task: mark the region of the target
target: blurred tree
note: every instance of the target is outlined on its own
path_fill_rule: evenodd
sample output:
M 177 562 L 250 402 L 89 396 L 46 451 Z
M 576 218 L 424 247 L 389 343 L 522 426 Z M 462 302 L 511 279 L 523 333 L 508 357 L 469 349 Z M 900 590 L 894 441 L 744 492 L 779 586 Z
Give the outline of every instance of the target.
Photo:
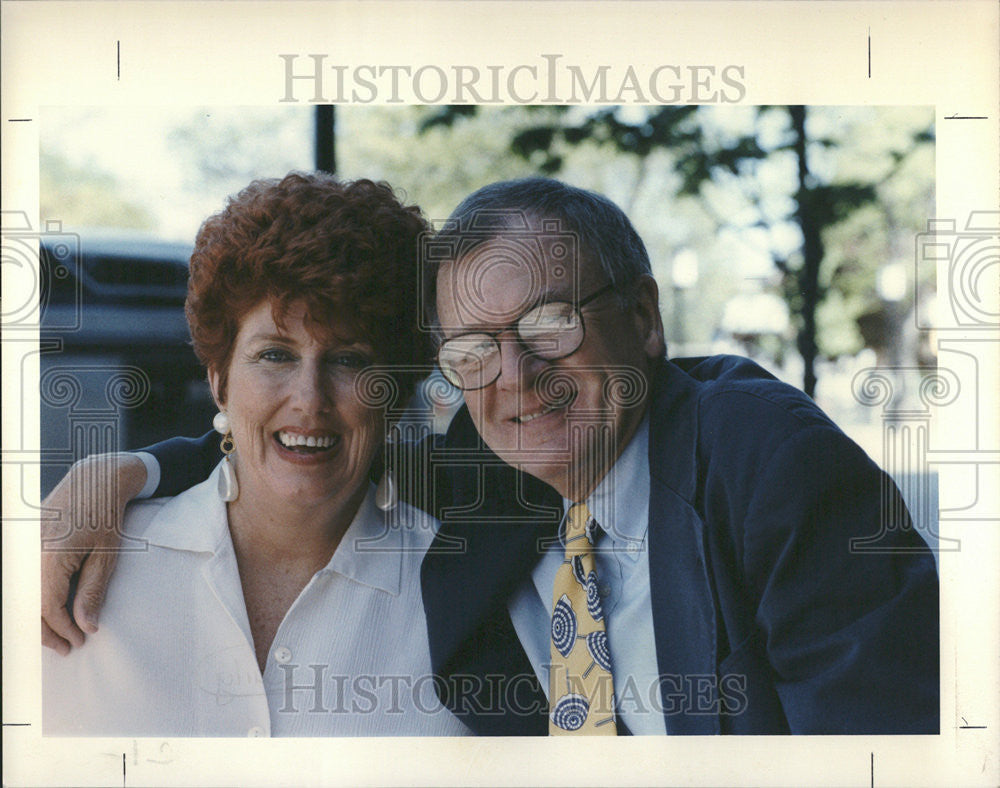
M 914 299 L 934 288 L 934 272 L 914 266 L 914 235 L 926 229 L 927 218 L 934 216 L 934 153 L 931 111 L 922 107 L 841 108 L 838 113 L 848 114 L 837 153 L 838 171 L 845 177 L 866 177 L 875 182 L 879 203 L 857 211 L 826 232 L 825 276 L 832 280 L 831 287 L 844 294 L 843 313 L 851 318 L 855 348 L 862 343 L 875 351 L 881 363 L 934 363 L 933 354 L 928 356 L 913 318 Z M 829 341 L 834 337 L 820 332 L 821 351 L 829 355 L 847 351 Z
M 281 108 L 277 111 L 269 107 L 219 107 L 202 109 L 187 113 L 189 118 L 177 122 L 166 133 L 167 144 L 171 151 L 180 156 L 185 185 L 191 192 L 211 194 L 217 202 L 224 196 L 241 190 L 254 178 L 281 177 L 293 169 L 311 170 L 314 166 L 314 156 L 309 144 L 315 135 L 314 114 L 297 107 Z
M 521 107 L 488 108 L 454 129 L 438 128 L 419 133 L 427 116 L 436 111 L 436 107 L 414 106 L 400 107 L 352 106 L 338 111 L 337 122 L 338 174 L 347 178 L 365 177 L 385 180 L 405 193 L 407 199 L 420 205 L 427 217 L 434 222 L 445 219 L 461 199 L 484 184 L 497 180 L 533 174 L 535 169 L 522 159 L 509 155 L 508 140 L 524 124 L 526 115 Z
M 621 107 L 606 107 L 580 114 L 579 108 L 561 106 L 540 108 L 547 117 L 518 130 L 510 139 L 510 149 L 544 174 L 560 173 L 566 166 L 568 151 L 584 144 L 596 144 L 638 161 L 633 198 L 652 169 L 648 166 L 659 151 L 668 151 L 674 171 L 679 177 L 677 195 L 698 198 L 715 215 L 717 226 L 757 227 L 768 233 L 792 223 L 800 235 L 796 245 L 768 244 L 773 266 L 781 273 L 780 289 L 792 316 L 796 331 L 796 345 L 803 362 L 803 389 L 812 396 L 816 388 L 815 362 L 820 352 L 817 315 L 831 291 L 836 291 L 836 304 L 859 303 L 859 284 L 873 293 L 871 282 L 860 282 L 847 275 L 823 276 L 827 234 L 847 220 L 871 208 L 876 216 L 886 196 L 882 187 L 933 139 L 930 122 L 888 141 L 881 137 L 881 158 L 888 157 L 890 166 L 859 171 L 849 177 L 838 175 L 836 166 L 822 166 L 824 151 L 835 151 L 846 142 L 842 127 L 812 123 L 815 114 L 825 110 L 800 106 L 741 108 L 755 113 L 748 128 L 735 130 L 719 122 L 719 107 L 675 106 L 652 108 L 636 117 L 631 111 L 626 117 Z M 421 130 L 456 127 L 478 113 L 478 107 L 448 106 L 436 108 L 422 123 Z M 828 350 L 846 350 L 851 343 L 832 337 Z M 785 192 L 768 185 L 781 179 L 776 170 L 785 169 Z M 716 211 L 715 206 L 728 201 L 732 207 Z M 870 260 L 861 268 L 870 273 Z M 629 212 L 632 199 L 622 205 Z
M 40 216 L 42 220 L 51 219 L 61 220 L 66 228 L 95 227 L 111 227 L 151 231 L 155 226 L 155 219 L 149 210 L 138 202 L 126 198 L 117 177 L 93 165 L 73 165 L 61 154 L 48 151 L 43 148 L 40 152 L 39 163 Z

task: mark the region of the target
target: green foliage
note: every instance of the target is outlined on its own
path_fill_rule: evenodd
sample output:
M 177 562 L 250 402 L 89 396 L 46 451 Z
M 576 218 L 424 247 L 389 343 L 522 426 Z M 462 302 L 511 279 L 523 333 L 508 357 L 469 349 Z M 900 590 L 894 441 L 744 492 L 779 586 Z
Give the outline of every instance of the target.
M 846 219 L 856 210 L 877 201 L 877 193 L 874 184 L 848 183 L 846 184 L 826 184 L 813 186 L 798 192 L 796 198 L 801 208 L 820 228 L 824 229 Z
M 93 165 L 75 166 L 57 153 L 41 150 L 40 155 L 40 216 L 42 220 L 58 219 L 68 228 L 109 226 L 128 229 L 149 230 L 155 228 L 155 219 L 146 207 L 123 196 L 121 187 L 115 176 Z
M 699 204 L 701 218 L 710 217 L 715 226 L 686 234 L 678 232 L 664 242 L 701 249 L 702 258 L 719 266 L 713 237 L 729 227 L 744 235 L 755 228 L 772 237 L 790 223 L 799 226 L 800 240 L 794 249 L 766 240 L 755 252 L 768 256 L 779 277 L 768 280 L 788 305 L 806 367 L 806 388 L 811 391 L 812 358 L 818 351 L 831 358 L 856 352 L 862 347 L 857 319 L 880 306 L 875 277 L 880 264 L 899 261 L 906 239 L 921 228 L 933 211 L 933 114 L 925 108 L 737 107 L 665 106 L 644 109 L 614 107 L 521 109 L 522 124 L 508 137 L 510 151 L 542 174 L 557 175 L 577 184 L 569 174 L 577 151 L 596 149 L 635 163 L 633 188 L 628 200 L 619 200 L 652 248 L 660 240 L 642 227 L 643 213 L 654 183 L 661 221 L 674 219 L 686 199 Z M 427 126 L 459 129 L 486 109 L 466 106 L 437 109 Z M 702 284 L 697 293 L 700 307 L 717 295 Z M 711 274 L 705 278 L 731 295 L 735 288 Z M 670 285 L 661 263 L 659 278 L 662 290 Z M 728 261 L 729 274 L 738 273 L 741 261 Z M 756 343 L 760 348 L 774 345 L 770 340 Z
M 417 106 L 399 107 L 354 106 L 337 110 L 337 138 L 339 176 L 350 178 L 366 177 L 385 180 L 405 193 L 407 199 L 419 205 L 431 221 L 444 220 L 463 197 L 480 187 L 495 180 L 531 175 L 537 172 L 530 163 L 509 154 L 509 141 L 523 123 L 525 111 L 522 107 L 496 107 L 487 112 L 467 114 L 458 109 L 459 122 L 445 120 L 448 108 Z
M 478 105 L 444 105 L 439 108 L 433 108 L 426 112 L 423 118 L 418 125 L 419 131 L 422 134 L 429 130 L 437 127 L 449 129 L 453 127 L 458 119 L 475 117 L 478 111 Z
M 933 111 L 930 107 L 638 106 L 336 106 L 337 161 L 341 177 L 386 179 L 434 220 L 443 220 L 466 194 L 494 180 L 544 173 L 605 194 L 625 209 L 646 243 L 661 296 L 665 324 L 675 352 L 710 353 L 728 303 L 736 296 L 764 292 L 778 295 L 788 306 L 792 330 L 745 340 L 777 360 L 787 355 L 815 325 L 815 344 L 822 356 L 852 353 L 859 343 L 858 320 L 870 327 L 890 311 L 878 288 L 881 270 L 912 272 L 913 239 L 934 213 Z M 147 229 L 190 241 L 199 223 L 249 180 L 311 166 L 314 107 L 116 110 L 91 108 L 51 111 L 42 125 L 42 215 L 78 225 L 102 224 Z M 698 282 L 679 299 L 673 291 L 672 260 L 682 248 L 697 253 Z M 892 320 L 886 317 L 884 330 L 860 332 L 869 343 L 891 341 Z M 891 312 L 904 315 L 913 306 L 913 281 Z M 675 301 L 683 306 L 684 315 L 673 315 Z
M 293 108 L 275 113 L 272 108 L 240 107 L 201 109 L 188 113 L 188 118 L 175 125 L 165 134 L 168 148 L 180 158 L 186 189 L 212 192 L 220 203 L 224 196 L 242 189 L 254 178 L 282 176 L 292 169 L 309 169 L 311 156 L 303 154 L 302 149 L 313 133 L 312 114 Z

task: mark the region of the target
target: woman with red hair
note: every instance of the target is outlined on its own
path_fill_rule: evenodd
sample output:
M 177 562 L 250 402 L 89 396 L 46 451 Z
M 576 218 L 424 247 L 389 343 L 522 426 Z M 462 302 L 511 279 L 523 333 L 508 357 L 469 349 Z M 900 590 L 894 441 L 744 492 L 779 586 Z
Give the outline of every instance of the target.
M 437 522 L 376 487 L 370 479 L 380 460 L 390 414 L 412 394 L 418 368 L 430 362 L 429 347 L 419 327 L 416 252 L 426 225 L 417 208 L 402 205 L 387 185 L 364 180 L 344 184 L 329 176 L 293 173 L 281 180 L 256 180 L 201 226 L 192 256 L 186 310 L 195 352 L 204 364 L 219 412 L 214 421 L 225 457 L 206 481 L 174 497 L 136 502 L 125 517 L 126 544 L 108 590 L 100 628 L 89 636 L 87 646 L 61 657 L 46 648 L 43 689 L 45 734 L 160 736 L 454 735 L 467 731 L 435 698 L 419 582 L 419 563 L 434 534 Z M 380 494 L 392 520 L 375 503 Z

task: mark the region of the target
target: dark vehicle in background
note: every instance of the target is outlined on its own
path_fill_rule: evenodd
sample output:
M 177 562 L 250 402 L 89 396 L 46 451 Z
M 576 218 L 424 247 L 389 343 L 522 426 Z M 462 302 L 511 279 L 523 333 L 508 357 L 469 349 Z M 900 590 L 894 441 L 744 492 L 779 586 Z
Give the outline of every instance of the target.
M 93 231 L 40 235 L 40 420 L 42 456 L 41 491 L 45 496 L 72 462 L 89 454 L 134 449 L 174 435 L 198 435 L 210 429 L 214 408 L 204 373 L 191 348 L 183 307 L 191 246 L 123 232 Z

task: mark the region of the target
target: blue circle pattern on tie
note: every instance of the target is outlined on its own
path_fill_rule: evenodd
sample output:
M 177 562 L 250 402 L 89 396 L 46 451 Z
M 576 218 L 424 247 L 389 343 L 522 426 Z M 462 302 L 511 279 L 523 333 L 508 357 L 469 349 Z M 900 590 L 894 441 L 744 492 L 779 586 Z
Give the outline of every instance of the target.
M 572 650 L 577 636 L 577 619 L 567 595 L 562 595 L 554 608 L 551 626 L 551 635 L 553 643 L 559 652 L 566 658 Z
M 558 727 L 564 730 L 571 731 L 578 730 L 584 723 L 589 712 L 589 703 L 584 696 L 577 694 L 567 694 L 560 698 L 551 714 L 551 720 Z
M 564 563 L 559 567 L 553 586 L 555 601 L 551 623 L 550 710 L 550 733 L 616 733 L 610 650 L 604 622 L 597 572 L 594 563 L 593 549 L 599 526 L 584 504 L 576 504 L 569 509 L 563 525 Z M 583 645 L 577 646 L 579 640 L 586 641 L 586 652 Z
M 607 671 L 611 672 L 611 657 L 606 632 L 602 631 L 595 631 L 586 636 L 587 647 L 590 654 L 599 667 Z
M 588 610 L 594 621 L 601 621 L 603 617 L 601 606 L 596 572 L 592 570 L 588 575 L 586 589 Z

